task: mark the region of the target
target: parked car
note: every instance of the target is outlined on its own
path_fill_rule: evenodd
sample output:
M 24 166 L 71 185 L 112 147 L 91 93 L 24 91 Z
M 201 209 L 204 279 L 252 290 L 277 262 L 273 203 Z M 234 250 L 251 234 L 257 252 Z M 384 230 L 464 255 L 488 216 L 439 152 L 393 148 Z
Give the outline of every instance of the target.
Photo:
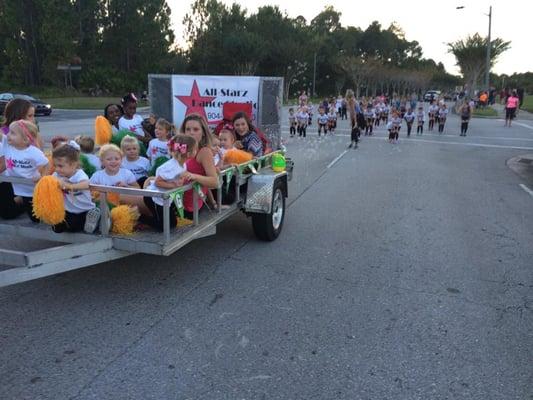
M 428 90 L 424 95 L 424 101 L 429 102 L 434 101 L 432 100 L 438 99 L 441 93 L 439 90 Z
M 30 101 L 33 105 L 35 109 L 35 115 L 42 115 L 49 116 L 52 112 L 52 108 L 50 104 L 45 103 L 40 100 L 28 95 L 23 94 L 7 93 L 0 93 L 0 115 L 3 115 L 5 107 L 9 101 L 15 98 L 19 98 Z

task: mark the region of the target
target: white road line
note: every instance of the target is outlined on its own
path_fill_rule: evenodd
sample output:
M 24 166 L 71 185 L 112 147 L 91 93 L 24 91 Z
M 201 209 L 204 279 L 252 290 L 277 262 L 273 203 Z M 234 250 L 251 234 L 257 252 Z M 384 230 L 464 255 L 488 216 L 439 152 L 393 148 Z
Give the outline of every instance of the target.
M 329 169 L 330 168 L 342 158 L 348 151 L 349 150 L 344 150 L 343 152 L 332 161 L 328 164 L 327 168 Z
M 456 142 L 446 141 L 430 140 L 418 139 L 411 137 L 413 138 L 400 138 L 400 143 L 428 143 L 448 145 L 457 145 L 477 147 L 488 148 L 512 149 L 525 150 L 533 150 L 533 147 L 519 146 L 500 145 L 486 144 L 474 143 Z M 369 136 L 360 138 L 362 143 L 368 139 L 379 140 L 388 140 L 388 137 Z M 350 137 L 350 135 L 340 134 L 336 134 L 333 136 L 346 137 Z
M 529 189 L 525 184 L 519 184 L 520 187 L 527 193 L 533 197 L 533 190 Z
M 514 122 L 515 125 L 517 125 L 533 130 L 533 126 L 523 123 L 518 122 Z
M 478 136 L 468 135 L 467 137 L 471 139 L 494 140 L 524 141 L 526 142 L 533 141 L 533 139 L 528 137 L 529 138 L 504 137 L 496 137 Z M 459 137 L 459 134 L 440 134 L 424 133 L 421 137 L 448 137 L 455 138 Z M 349 135 L 344 135 L 337 132 L 348 132 L 352 129 L 341 128 L 337 128 L 336 133 L 332 136 L 351 136 Z M 383 130 L 377 131 L 376 130 L 373 132 L 378 133 L 387 134 L 387 132 Z M 282 129 L 282 133 L 289 133 L 289 130 Z M 315 132 L 309 132 L 310 136 L 314 136 Z M 411 134 L 416 137 L 415 133 Z M 404 131 L 400 133 L 405 133 Z

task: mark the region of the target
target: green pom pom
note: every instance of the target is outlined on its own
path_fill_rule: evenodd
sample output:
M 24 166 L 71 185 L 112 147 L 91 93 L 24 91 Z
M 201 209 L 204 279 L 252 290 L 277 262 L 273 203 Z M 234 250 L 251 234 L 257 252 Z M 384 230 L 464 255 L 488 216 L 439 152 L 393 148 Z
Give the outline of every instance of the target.
M 138 137 L 132 132 L 128 130 L 124 129 L 122 129 L 113 135 L 111 139 L 111 143 L 117 145 L 120 149 L 120 145 L 122 140 L 125 136 L 130 136 L 136 138 Z M 138 141 L 140 148 L 140 155 L 144 157 L 146 157 L 146 151 L 147 151 L 146 147 L 144 143 L 138 140 Z
M 157 168 L 162 165 L 167 161 L 168 161 L 168 158 L 163 156 L 159 156 L 161 157 L 156 158 L 152 167 L 149 172 L 149 176 L 155 176 Z
M 84 154 L 80 154 L 80 165 L 82 170 L 87 174 L 89 178 L 96 172 L 96 167 L 90 163 L 88 158 Z

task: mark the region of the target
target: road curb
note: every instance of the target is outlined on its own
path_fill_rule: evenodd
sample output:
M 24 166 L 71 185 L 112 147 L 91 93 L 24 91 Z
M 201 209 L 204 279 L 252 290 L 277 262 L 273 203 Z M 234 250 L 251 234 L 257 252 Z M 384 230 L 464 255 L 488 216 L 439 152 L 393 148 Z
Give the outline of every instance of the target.
M 529 184 L 533 184 L 533 152 L 525 154 L 510 158 L 506 163 L 509 168 L 514 172 L 525 180 Z

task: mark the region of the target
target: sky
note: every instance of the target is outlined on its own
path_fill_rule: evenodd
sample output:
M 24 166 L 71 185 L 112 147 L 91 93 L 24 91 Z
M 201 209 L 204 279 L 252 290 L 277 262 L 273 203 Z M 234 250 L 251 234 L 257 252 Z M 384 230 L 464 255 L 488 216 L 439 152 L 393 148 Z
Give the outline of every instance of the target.
M 447 71 L 455 74 L 459 73 L 454 56 L 448 53 L 446 44 L 466 37 L 477 32 L 484 36 L 488 33 L 488 19 L 489 6 L 492 5 L 492 38 L 498 37 L 511 42 L 511 48 L 502 55 L 492 71 L 498 74 L 509 74 L 533 71 L 533 47 L 529 39 L 533 4 L 533 0 L 488 0 L 425 0 L 396 1 L 386 0 L 374 1 L 336 0 L 328 2 L 314 0 L 298 1 L 225 0 L 218 0 L 228 5 L 237 2 L 253 14 L 259 6 L 276 5 L 293 18 L 302 14 L 308 22 L 323 10 L 326 5 L 332 5 L 336 10 L 341 12 L 341 26 L 355 26 L 364 29 L 375 20 L 381 23 L 382 27 L 386 28 L 394 21 L 405 31 L 406 40 L 417 40 L 423 49 L 423 56 L 443 63 Z M 182 21 L 194 0 L 166 0 L 172 11 L 171 18 L 178 44 L 185 47 L 185 42 Z M 456 6 L 464 6 L 464 9 L 456 10 Z

